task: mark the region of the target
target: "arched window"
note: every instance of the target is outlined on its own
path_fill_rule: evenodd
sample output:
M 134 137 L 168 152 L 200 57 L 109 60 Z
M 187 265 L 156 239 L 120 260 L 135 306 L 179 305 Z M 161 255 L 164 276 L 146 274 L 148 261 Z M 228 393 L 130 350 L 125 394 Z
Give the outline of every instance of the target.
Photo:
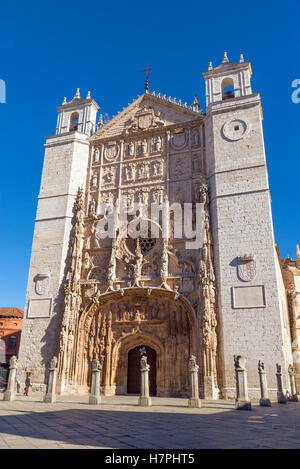
M 17 339 L 16 335 L 11 335 L 9 338 L 9 347 L 16 347 Z
M 73 112 L 75 113 L 72 113 L 70 121 L 70 125 L 69 130 L 72 131 L 77 131 L 78 129 L 78 124 L 79 116 L 78 112 Z
M 234 83 L 232 78 L 225 78 L 222 82 L 221 88 L 222 92 L 222 100 L 224 100 L 234 98 Z

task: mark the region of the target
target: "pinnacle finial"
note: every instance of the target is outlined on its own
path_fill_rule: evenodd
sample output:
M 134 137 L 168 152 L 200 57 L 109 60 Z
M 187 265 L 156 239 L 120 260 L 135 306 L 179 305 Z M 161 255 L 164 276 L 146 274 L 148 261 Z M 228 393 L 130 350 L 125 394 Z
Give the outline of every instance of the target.
M 192 110 L 198 112 L 199 110 L 199 103 L 197 94 L 194 95 L 194 100 L 192 104 Z
M 103 125 L 103 117 L 101 113 L 99 116 L 98 122 L 97 125 L 98 129 L 99 128 L 103 127 L 104 123 Z
M 88 93 L 86 97 L 86 99 L 91 99 L 91 93 L 89 90 Z
M 75 95 L 74 98 L 79 98 L 80 100 L 80 90 L 78 87 Z
M 240 54 L 240 63 L 243 63 L 244 62 L 244 58 L 243 54 Z
M 208 70 L 213 70 L 212 62 L 209 62 Z
M 65 96 L 62 104 L 63 105 L 67 103 L 67 99 Z
M 223 58 L 222 63 L 228 63 L 229 61 L 227 56 L 227 52 L 225 50 Z

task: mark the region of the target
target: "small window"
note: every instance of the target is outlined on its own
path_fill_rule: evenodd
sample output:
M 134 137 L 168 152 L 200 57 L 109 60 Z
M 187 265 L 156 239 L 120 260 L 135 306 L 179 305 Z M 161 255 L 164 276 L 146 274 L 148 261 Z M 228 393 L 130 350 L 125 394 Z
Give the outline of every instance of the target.
M 17 337 L 15 335 L 11 335 L 9 338 L 9 347 L 15 347 L 17 342 Z
M 235 125 L 237 126 L 234 126 L 234 130 L 237 131 L 239 130 L 239 125 Z

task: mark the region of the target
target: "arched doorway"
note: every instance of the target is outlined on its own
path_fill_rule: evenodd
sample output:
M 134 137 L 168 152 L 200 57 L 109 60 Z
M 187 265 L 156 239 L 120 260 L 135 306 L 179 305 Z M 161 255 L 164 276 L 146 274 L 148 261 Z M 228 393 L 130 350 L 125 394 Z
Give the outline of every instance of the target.
M 128 360 L 127 383 L 127 393 L 140 394 L 141 381 L 140 362 L 142 354 L 147 356 L 147 361 L 150 366 L 149 377 L 149 381 L 150 395 L 156 395 L 156 351 L 150 347 L 144 345 L 140 345 L 128 351 Z

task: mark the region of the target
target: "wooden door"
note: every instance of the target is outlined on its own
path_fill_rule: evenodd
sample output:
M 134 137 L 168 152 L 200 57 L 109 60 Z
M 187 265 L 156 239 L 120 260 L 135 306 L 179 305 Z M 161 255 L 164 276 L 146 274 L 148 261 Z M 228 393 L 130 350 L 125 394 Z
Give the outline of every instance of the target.
M 127 393 L 140 394 L 141 388 L 141 375 L 140 366 L 141 354 L 140 349 L 144 347 L 146 351 L 147 361 L 150 366 L 149 381 L 150 395 L 156 395 L 156 354 L 155 350 L 149 347 L 144 345 L 140 345 L 132 349 L 128 352 L 128 363 L 127 386 Z

